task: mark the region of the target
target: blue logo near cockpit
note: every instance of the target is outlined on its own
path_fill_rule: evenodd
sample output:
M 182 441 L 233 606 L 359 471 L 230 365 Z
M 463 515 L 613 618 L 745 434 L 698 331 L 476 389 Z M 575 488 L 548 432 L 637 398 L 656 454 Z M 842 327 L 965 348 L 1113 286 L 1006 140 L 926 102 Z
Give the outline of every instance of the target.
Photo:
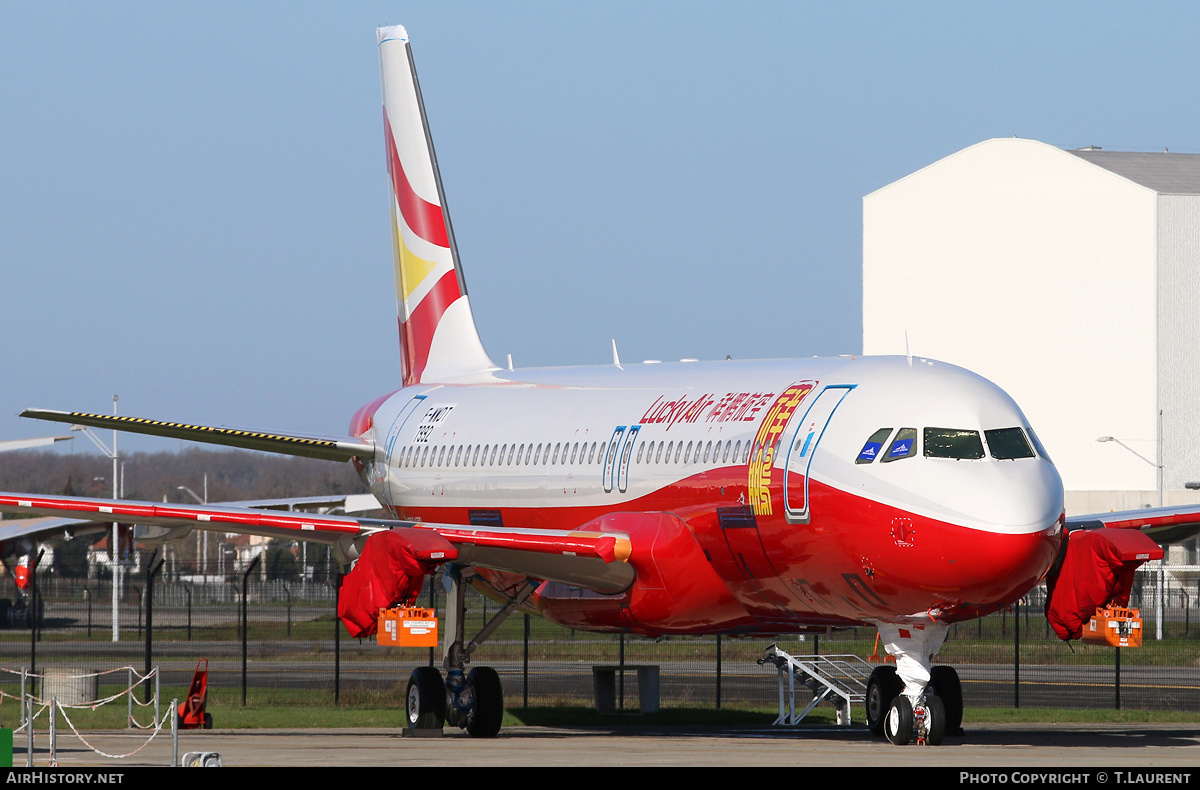
M 888 454 L 888 459 L 894 459 L 906 457 L 911 453 L 912 443 L 911 439 L 898 440 L 893 443 Z
M 877 457 L 882 447 L 882 442 L 869 442 L 865 444 L 857 459 L 857 463 L 869 463 Z

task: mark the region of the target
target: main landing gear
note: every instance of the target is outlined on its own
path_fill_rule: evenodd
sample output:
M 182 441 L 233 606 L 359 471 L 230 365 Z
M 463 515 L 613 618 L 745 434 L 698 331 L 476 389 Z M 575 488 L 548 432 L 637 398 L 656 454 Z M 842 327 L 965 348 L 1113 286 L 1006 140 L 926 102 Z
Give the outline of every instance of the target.
M 465 729 L 472 737 L 494 737 L 499 731 L 503 716 L 503 689 L 498 673 L 491 667 L 482 666 L 466 669 L 473 651 L 489 637 L 499 625 L 536 590 L 536 584 L 530 581 L 512 598 L 499 611 L 469 643 L 464 643 L 464 582 L 462 576 L 464 569 L 458 566 L 446 566 L 446 576 L 450 583 L 449 603 L 444 642 L 444 663 L 446 674 L 444 682 L 438 669 L 429 666 L 416 668 L 410 677 L 407 688 L 406 709 L 407 729 L 416 733 L 440 731 L 444 723 Z
M 938 624 L 919 626 L 879 623 L 879 630 L 888 653 L 896 658 L 896 666 L 881 665 L 872 672 L 867 684 L 866 707 L 868 726 L 873 734 L 883 735 L 894 745 L 906 745 L 915 739 L 918 745 L 940 745 L 946 734 L 960 734 L 963 708 L 961 684 L 957 672 L 950 666 L 930 667 L 930 659 L 940 648 L 947 631 L 946 626 Z

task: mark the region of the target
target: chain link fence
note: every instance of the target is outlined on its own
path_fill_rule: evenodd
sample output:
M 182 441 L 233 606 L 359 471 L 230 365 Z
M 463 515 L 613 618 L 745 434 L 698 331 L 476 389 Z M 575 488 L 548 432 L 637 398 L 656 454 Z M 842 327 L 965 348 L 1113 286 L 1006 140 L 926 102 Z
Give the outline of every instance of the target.
M 112 588 L 110 580 L 72 580 L 39 573 L 37 587 L 41 617 L 10 618 L 15 625 L 0 630 L 0 668 L 41 672 L 48 668 L 93 671 L 121 665 L 160 667 L 164 697 L 184 698 L 198 660 L 208 658 L 210 694 L 232 703 L 240 702 L 242 690 L 250 704 L 402 706 L 409 672 L 421 664 L 442 665 L 437 650 L 382 648 L 371 639 L 350 639 L 335 617 L 335 582 L 247 581 L 245 634 L 242 628 L 242 579 L 239 571 L 224 582 L 155 581 L 152 635 L 147 628 L 147 587 L 144 574 L 126 576 L 118 592 L 118 641 L 114 641 Z M 1170 589 L 1164 602 L 1163 640 L 1155 639 L 1153 583 L 1136 590 L 1131 604 L 1142 609 L 1146 632 L 1143 648 L 1124 649 L 1058 641 L 1041 613 L 1045 590 L 1040 587 L 1012 610 L 954 625 L 936 663 L 955 665 L 961 676 L 967 706 L 1200 710 L 1200 622 L 1196 622 L 1197 591 Z M 493 666 L 502 677 L 507 707 L 594 704 L 593 665 L 658 665 L 662 707 L 774 709 L 777 703 L 775 668 L 756 664 L 771 638 L 666 637 L 659 640 L 568 630 L 539 617 L 511 616 L 475 654 L 473 664 Z M 797 656 L 820 653 L 870 656 L 875 648 L 875 629 L 865 627 L 775 640 L 782 649 Z M 467 636 L 469 640 L 496 612 L 499 605 L 471 592 L 468 599 Z M 630 679 L 618 704 L 628 710 L 637 706 L 636 683 Z M 0 579 L 0 600 L 20 601 L 10 578 Z M 14 693 L 12 675 L 0 673 L 0 690 Z M 435 582 L 436 607 L 442 616 L 446 596 Z

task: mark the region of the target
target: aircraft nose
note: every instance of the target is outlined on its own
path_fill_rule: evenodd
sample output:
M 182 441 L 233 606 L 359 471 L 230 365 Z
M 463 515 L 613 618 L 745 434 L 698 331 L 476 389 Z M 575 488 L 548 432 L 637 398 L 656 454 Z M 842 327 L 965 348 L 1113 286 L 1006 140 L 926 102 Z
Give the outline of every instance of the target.
M 1022 463 L 989 461 L 941 466 L 937 482 L 947 486 L 940 491 L 940 516 L 929 519 L 902 517 L 894 518 L 880 550 L 888 572 L 899 582 L 894 589 L 920 591 L 912 602 L 914 611 L 925 609 L 955 619 L 974 617 L 1010 604 L 1035 586 L 1052 564 L 1060 544 L 1063 495 L 1061 480 L 1053 466 L 1041 459 L 1022 459 Z
M 1056 556 L 1062 536 L 1063 491 L 1060 477 L 1052 465 L 1040 459 L 1035 463 L 1024 466 L 997 464 L 995 476 L 984 485 L 964 487 L 952 493 L 944 502 L 947 509 L 964 515 L 961 523 L 969 525 L 948 545 L 943 545 L 948 586 L 958 587 L 960 602 L 991 609 L 1008 604 L 1031 589 L 1045 574 Z
M 1039 460 L 1019 466 L 1014 462 L 995 462 L 963 480 L 946 495 L 942 503 L 946 511 L 959 522 L 987 530 L 1011 533 L 1038 531 L 1055 522 L 1063 511 L 1063 487 L 1056 469 L 1048 462 Z

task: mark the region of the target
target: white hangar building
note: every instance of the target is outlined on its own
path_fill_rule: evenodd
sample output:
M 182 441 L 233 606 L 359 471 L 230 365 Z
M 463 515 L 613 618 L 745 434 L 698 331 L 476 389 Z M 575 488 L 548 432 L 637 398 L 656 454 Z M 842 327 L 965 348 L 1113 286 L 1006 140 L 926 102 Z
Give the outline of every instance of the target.
M 1060 149 L 1034 140 L 1012 138 L 987 140 L 942 159 L 863 198 L 863 333 L 865 354 L 905 354 L 907 337 L 913 355 L 958 364 L 988 377 L 1009 392 L 1021 406 L 1061 472 L 1070 514 L 1128 509 L 1157 504 L 1157 453 L 1160 434 L 1166 504 L 1198 501 L 1184 483 L 1200 480 L 1200 155 Z M 1098 440 L 1109 435 L 1126 445 Z

